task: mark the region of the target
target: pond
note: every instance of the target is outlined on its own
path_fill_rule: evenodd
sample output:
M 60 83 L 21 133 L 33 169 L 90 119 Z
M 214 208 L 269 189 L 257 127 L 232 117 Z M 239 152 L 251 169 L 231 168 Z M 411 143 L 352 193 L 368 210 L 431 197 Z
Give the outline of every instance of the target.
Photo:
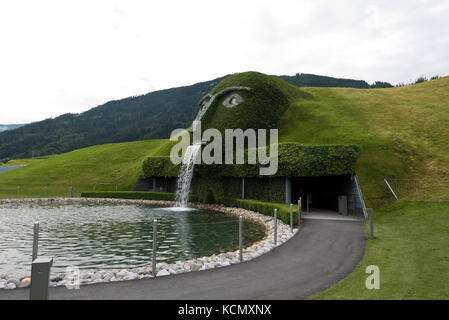
M 77 267 L 81 269 L 94 270 L 133 268 L 151 264 L 153 219 L 158 219 L 158 245 L 157 258 L 158 262 L 172 263 L 176 261 L 190 259 L 238 249 L 238 217 L 210 211 L 202 210 L 175 211 L 168 208 L 155 208 L 150 206 L 122 204 L 39 204 L 0 204 L 0 274 L 23 276 L 30 274 L 31 265 L 33 230 L 34 221 L 40 221 L 39 256 L 49 256 L 54 258 L 52 274 L 65 272 L 67 267 Z M 264 226 L 245 219 L 243 225 L 244 247 L 264 238 L 265 230 Z

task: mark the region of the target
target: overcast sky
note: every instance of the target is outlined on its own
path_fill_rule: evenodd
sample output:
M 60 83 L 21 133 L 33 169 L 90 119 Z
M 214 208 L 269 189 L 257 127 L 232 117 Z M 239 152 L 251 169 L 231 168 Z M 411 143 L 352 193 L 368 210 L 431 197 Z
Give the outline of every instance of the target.
M 110 100 L 213 79 L 226 74 L 251 70 L 271 74 L 311 73 L 345 78 L 362 79 L 371 83 L 378 80 L 394 83 L 411 81 L 420 76 L 449 75 L 449 0 L 423 1 L 364 1 L 316 1 L 260 1 L 231 0 L 223 1 L 110 1 L 74 1 L 17 0 L 0 2 L 0 124 L 32 122 L 69 112 L 80 113 Z

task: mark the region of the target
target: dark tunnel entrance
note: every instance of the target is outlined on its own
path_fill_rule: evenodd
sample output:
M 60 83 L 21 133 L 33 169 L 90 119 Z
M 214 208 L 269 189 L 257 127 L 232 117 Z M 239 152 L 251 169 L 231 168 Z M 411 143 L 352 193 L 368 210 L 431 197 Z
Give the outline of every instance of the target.
M 301 196 L 303 209 L 307 211 L 307 199 L 309 199 L 309 205 L 310 209 L 323 209 L 336 212 L 347 211 L 341 213 L 357 213 L 361 207 L 358 203 L 358 197 L 353 177 L 350 175 L 340 175 L 336 176 L 304 177 L 296 177 L 291 179 L 292 189 L 292 203 L 296 203 Z M 339 197 L 340 199 L 340 206 L 339 203 Z

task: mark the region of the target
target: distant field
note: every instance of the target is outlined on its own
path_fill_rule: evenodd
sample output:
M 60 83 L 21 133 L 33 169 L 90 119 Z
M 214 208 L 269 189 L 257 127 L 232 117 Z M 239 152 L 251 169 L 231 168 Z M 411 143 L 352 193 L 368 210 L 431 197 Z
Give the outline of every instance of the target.
M 70 196 L 70 187 L 74 185 L 75 197 L 84 191 L 99 190 L 124 190 L 131 190 L 141 174 L 141 167 L 144 159 L 159 152 L 169 140 L 150 140 L 127 143 L 108 144 L 86 148 L 63 154 L 50 157 L 46 159 L 33 159 L 15 160 L 7 163 L 6 165 L 26 164 L 26 166 L 0 175 L 0 197 L 4 198 L 21 196 L 22 197 L 65 196 Z
M 5 164 L 0 167 L 3 167 L 13 166 L 20 165 L 26 165 L 39 162 L 46 159 L 50 158 L 50 156 L 46 157 L 35 158 L 23 159 L 17 159 L 9 161 Z
M 368 239 L 365 255 L 362 261 L 350 275 L 328 290 L 312 298 L 315 299 L 449 299 L 449 203 L 405 202 L 377 211 L 375 215 L 375 239 Z M 369 265 L 375 265 L 379 267 L 380 273 L 380 290 L 367 290 L 364 284 L 368 275 L 364 272 Z

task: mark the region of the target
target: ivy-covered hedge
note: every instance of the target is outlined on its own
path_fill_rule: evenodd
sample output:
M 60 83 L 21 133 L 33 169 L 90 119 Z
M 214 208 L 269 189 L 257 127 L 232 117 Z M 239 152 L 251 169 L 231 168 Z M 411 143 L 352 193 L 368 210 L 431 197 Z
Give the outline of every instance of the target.
M 127 191 L 116 191 L 118 192 L 110 191 L 112 192 L 106 191 L 100 192 L 85 192 L 81 194 L 81 197 L 90 198 L 107 198 L 128 199 L 151 200 L 155 200 L 174 201 L 175 197 L 175 193 L 159 192 L 149 192 Z M 189 195 L 189 201 L 193 202 L 197 202 L 197 195 Z
M 261 201 L 265 202 L 280 203 L 284 203 L 286 198 L 285 191 L 286 193 L 285 181 L 285 177 L 274 177 L 272 178 L 261 179 L 259 178 L 245 178 L 245 199 L 252 199 Z M 233 198 L 242 198 L 240 196 Z
M 204 203 L 210 204 L 215 203 L 223 203 L 225 199 L 225 194 L 223 181 L 221 179 L 211 178 L 206 177 L 201 179 L 197 179 L 197 197 L 199 202 Z
M 171 162 L 170 157 L 151 157 L 146 159 L 143 163 L 143 170 L 144 176 L 149 177 L 177 177 L 180 169 L 180 165 L 176 165 Z
M 338 175 L 350 174 L 354 173 L 359 150 L 358 146 L 333 145 L 307 146 L 286 143 L 278 145 L 278 170 L 274 177 L 290 177 L 313 176 Z M 265 177 L 259 175 L 260 164 L 243 164 L 217 165 L 215 164 L 209 165 L 202 164 L 195 167 L 195 173 L 205 177 Z M 143 172 L 146 177 L 174 177 L 178 176 L 180 165 L 175 165 L 171 162 L 169 157 L 151 157 L 144 161 L 143 166 Z
M 290 206 L 285 204 L 264 202 L 254 200 L 232 199 L 228 199 L 226 205 L 231 206 L 237 207 L 261 213 L 262 214 L 273 217 L 274 215 L 274 209 L 277 208 L 278 210 L 278 218 L 286 224 L 290 224 Z M 298 220 L 298 209 L 297 205 L 293 205 L 293 224 L 296 225 Z

